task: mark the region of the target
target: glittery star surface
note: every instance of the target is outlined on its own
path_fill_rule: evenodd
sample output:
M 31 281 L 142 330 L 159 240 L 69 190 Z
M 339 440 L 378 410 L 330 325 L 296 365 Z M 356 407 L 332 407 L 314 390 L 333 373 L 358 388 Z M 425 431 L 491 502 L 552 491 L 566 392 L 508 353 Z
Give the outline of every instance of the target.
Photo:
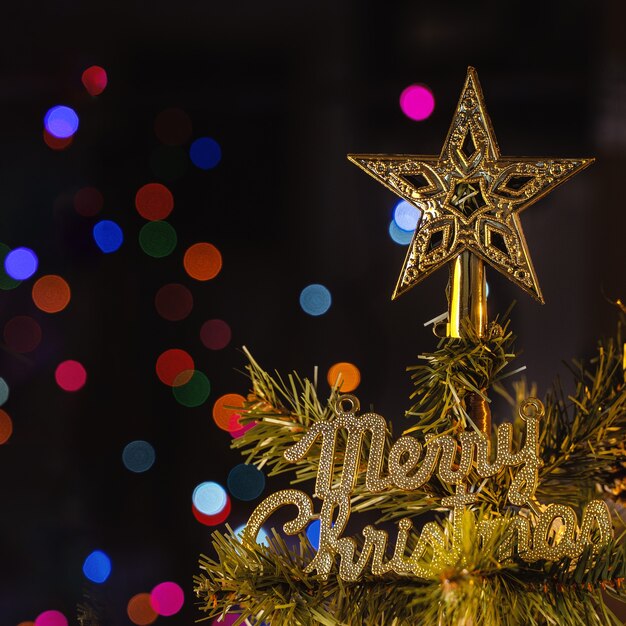
M 518 216 L 524 209 L 594 161 L 590 158 L 502 157 L 485 105 L 476 71 L 470 66 L 449 131 L 439 156 L 359 154 L 349 154 L 348 159 L 396 194 L 421 210 L 421 217 L 408 250 L 402 271 L 392 297 L 393 300 L 467 249 L 488 263 L 542 303 L 543 299 Z

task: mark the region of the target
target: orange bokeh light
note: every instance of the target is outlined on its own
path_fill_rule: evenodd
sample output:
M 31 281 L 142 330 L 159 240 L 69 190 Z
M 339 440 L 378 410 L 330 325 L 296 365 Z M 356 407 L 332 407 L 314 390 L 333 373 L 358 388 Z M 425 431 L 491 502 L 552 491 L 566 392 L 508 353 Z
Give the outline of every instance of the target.
M 32 288 L 32 299 L 36 306 L 41 310 L 48 313 L 56 313 L 61 311 L 66 308 L 70 301 L 71 295 L 71 291 L 67 282 L 61 277 L 57 275 L 45 275 L 38 279 L 34 284 Z
M 151 605 L 149 593 L 138 593 L 129 600 L 127 607 L 127 614 L 132 623 L 138 626 L 146 626 L 156 621 L 158 615 Z
M 214 278 L 220 271 L 222 267 L 222 256 L 219 250 L 213 244 L 203 242 L 194 244 L 187 249 L 184 256 L 183 262 L 185 270 L 190 277 L 200 281 L 205 281 Z
M 135 201 L 135 205 L 138 212 L 142 217 L 150 221 L 164 220 L 172 212 L 174 205 L 174 199 L 172 194 L 168 188 L 162 184 L 158 183 L 148 183 L 140 188 L 136 194 Z
M 359 369 L 354 364 L 347 362 L 339 362 L 329 368 L 327 378 L 328 382 L 331 387 L 336 387 L 343 392 L 350 392 L 356 389 L 360 383 L 361 377 Z
M 232 393 L 223 395 L 215 401 L 212 412 L 214 421 L 220 429 L 230 432 L 233 425 L 231 418 L 234 414 L 240 413 L 244 406 L 245 398 L 239 394 Z M 237 428 L 240 428 L 240 424 L 236 423 Z M 238 407 L 236 408 L 229 408 L 231 407 Z
M 13 425 L 12 420 L 8 413 L 2 409 L 0 409 L 0 444 L 6 443 L 10 438 L 12 434 L 13 430 Z

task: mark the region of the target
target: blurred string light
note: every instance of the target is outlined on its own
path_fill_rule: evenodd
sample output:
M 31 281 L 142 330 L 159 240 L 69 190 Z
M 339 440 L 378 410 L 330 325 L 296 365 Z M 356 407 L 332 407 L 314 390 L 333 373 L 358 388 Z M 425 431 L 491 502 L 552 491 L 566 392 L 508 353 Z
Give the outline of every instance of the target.
M 177 376 L 172 387 L 172 391 L 175 398 L 178 403 L 188 408 L 194 408 L 203 405 L 210 395 L 211 387 L 210 381 L 204 373 L 197 370 L 193 370 L 190 377 L 188 371 L 182 372 Z M 185 379 L 185 382 L 178 383 L 179 379 Z
M 143 473 L 150 469 L 154 464 L 156 457 L 155 451 L 152 445 L 146 441 L 142 440 L 136 440 L 127 444 L 124 448 L 122 454 L 122 460 L 125 467 L 129 470 L 135 473 Z
M 399 101 L 402 112 L 411 120 L 420 121 L 427 119 L 433 112 L 435 105 L 435 100 L 431 91 L 426 85 L 418 84 L 413 84 L 406 87 L 401 93 Z
M 70 107 L 63 105 L 58 105 L 49 109 L 44 116 L 44 128 L 53 136 L 60 139 L 66 139 L 72 136 L 77 132 L 79 125 L 79 118 L 75 111 Z
M 192 504 L 192 514 L 198 522 L 210 527 L 217 526 L 226 521 L 231 512 L 231 501 L 227 494 L 227 502 L 223 510 L 214 515 L 207 515 L 202 513 Z
M 21 622 L 16 626 L 35 626 L 35 622 L 29 621 L 23 621 L 25 622 Z
M 223 511 L 228 502 L 228 498 L 226 490 L 219 484 L 213 481 L 206 481 L 197 485 L 194 489 L 192 495 L 192 504 L 202 514 L 211 516 L 216 515 Z
M 73 136 L 65 138 L 58 138 L 51 134 L 44 128 L 43 134 L 43 138 L 46 145 L 51 149 L 57 151 L 61 151 L 67 148 L 72 144 L 73 140 Z
M 9 397 L 9 387 L 7 383 L 4 378 L 0 377 L 0 406 L 4 405 L 7 401 Z
M 4 268 L 7 274 L 12 278 L 16 280 L 24 280 L 29 278 L 37 271 L 38 263 L 38 257 L 32 249 L 25 247 L 18 247 L 8 252 L 4 260 Z
M 177 243 L 177 234 L 174 228 L 166 221 L 152 221 L 145 224 L 141 229 L 139 235 L 139 243 L 142 250 L 149 256 L 156 258 L 162 258 L 170 255 L 176 247 Z
M 0 409 L 0 445 L 6 443 L 10 438 L 13 432 L 13 423 L 11 418 L 7 412 L 3 409 Z
M 338 362 L 331 366 L 328 371 L 327 378 L 328 382 L 331 387 L 337 387 L 340 391 L 345 393 L 353 391 L 359 386 L 361 379 L 360 372 L 356 365 L 348 362 Z
M 261 527 L 257 535 L 256 539 L 256 543 L 261 544 L 265 544 L 263 545 L 269 546 L 269 540 L 268 533 Z M 237 537 L 242 538 L 245 531 L 246 525 L 244 524 L 237 527 L 234 531 L 234 533 Z
M 189 163 L 189 159 L 187 153 L 183 148 L 174 146 L 160 145 L 153 150 L 150 157 L 150 167 L 154 175 L 159 178 L 170 182 L 178 180 L 186 173 Z
M 234 413 L 229 418 L 228 426 L 228 430 L 233 438 L 237 438 L 240 437 L 256 425 L 256 421 L 252 421 L 248 422 L 243 426 L 240 422 L 240 414 Z
M 140 593 L 131 597 L 127 605 L 127 614 L 131 622 L 137 626 L 147 626 L 155 622 L 158 616 L 151 603 L 151 597 L 149 593 Z
M 124 238 L 122 229 L 116 222 L 109 220 L 101 220 L 94 225 L 93 230 L 93 236 L 96 243 L 102 252 L 107 253 L 111 253 L 117 251 L 122 245 Z
M 104 199 L 100 191 L 94 187 L 89 186 L 80 189 L 74 194 L 73 201 L 74 208 L 77 213 L 85 217 L 92 217 L 98 214 L 102 209 L 104 205 Z
M 403 230 L 399 228 L 394 220 L 392 219 L 389 226 L 389 234 L 392 240 L 396 243 L 400 245 L 407 245 L 411 243 L 413 236 L 413 232 Z
M 311 522 L 307 527 L 306 531 L 306 535 L 310 543 L 315 550 L 319 550 L 320 530 L 320 520 L 316 519 Z
M 168 581 L 159 584 L 154 587 L 150 594 L 150 601 L 153 608 L 158 615 L 165 616 L 172 616 L 179 612 L 183 606 L 184 602 L 184 593 L 182 588 L 175 582 Z
M 220 350 L 224 348 L 230 343 L 232 336 L 232 332 L 230 326 L 224 321 L 220 319 L 211 319 L 203 323 L 200 330 L 200 338 L 203 345 L 207 348 L 213 350 Z
M 242 463 L 232 468 L 229 473 L 227 479 L 227 486 L 231 494 L 239 500 L 248 501 L 258 498 L 264 490 L 266 481 L 263 472 L 253 465 Z
M 160 381 L 169 386 L 181 385 L 191 380 L 192 375 L 195 368 L 194 360 L 189 353 L 184 350 L 176 348 L 165 350 L 157 359 L 156 364 L 156 372 Z
M 236 623 L 240 616 L 239 614 L 228 613 L 223 618 L 219 617 L 212 620 L 211 626 L 232 626 Z
M 245 400 L 244 396 L 234 393 L 229 393 L 221 396 L 216 400 L 213 406 L 212 413 L 213 418 L 217 426 L 221 429 L 226 431 L 230 431 L 231 418 L 234 414 L 237 418 L 241 410 L 243 409 Z
M 49 610 L 41 613 L 35 620 L 35 626 L 68 626 L 68 621 L 64 614 L 59 611 L 55 610 Z
M 160 183 L 149 183 L 144 185 L 136 192 L 135 201 L 135 206 L 138 213 L 145 219 L 151 221 L 163 220 L 168 217 L 174 207 L 174 199 L 170 190 L 164 185 Z
M 421 211 L 415 206 L 404 200 L 400 200 L 394 207 L 393 212 L 393 218 L 397 226 L 402 230 L 412 232 L 416 229 L 418 223 L 421 216 Z
M 190 158 L 194 165 L 200 169 L 207 170 L 214 168 L 219 164 L 222 155 L 221 148 L 217 141 L 209 137 L 201 137 L 192 142 L 190 149 Z
M 9 254 L 11 250 L 5 243 L 0 243 L 0 289 L 5 290 L 9 290 L 13 289 L 19 285 L 22 282 L 13 278 L 6 272 L 4 263 L 8 254 Z
M 190 277 L 200 281 L 206 281 L 215 278 L 222 268 L 222 256 L 219 250 L 212 244 L 204 242 L 200 242 L 190 246 L 184 253 L 183 264 L 185 270 Z
M 95 583 L 104 583 L 110 576 L 112 568 L 109 556 L 100 550 L 95 550 L 86 557 L 83 566 L 83 572 L 86 578 Z
M 34 283 L 31 293 L 34 304 L 42 311 L 49 313 L 57 313 L 65 309 L 69 304 L 71 297 L 71 290 L 67 282 L 61 276 L 55 275 L 45 275 L 40 278 Z
M 81 80 L 88 93 L 92 96 L 100 95 L 105 89 L 108 82 L 108 78 L 105 69 L 97 65 L 93 65 L 88 68 L 82 73 Z
M 75 360 L 66 360 L 59 364 L 55 371 L 55 379 L 60 388 L 65 391 L 72 392 L 78 391 L 86 384 L 87 374 L 83 365 L 79 362 Z
M 320 284 L 311 284 L 304 288 L 301 292 L 299 300 L 301 308 L 308 314 L 312 316 L 319 316 L 325 314 L 329 309 L 332 302 L 332 298 L 329 290 L 324 286 Z
M 190 139 L 192 132 L 192 123 L 188 114 L 182 109 L 175 107 L 170 107 L 159 112 L 155 118 L 154 125 L 154 130 L 159 141 L 168 146 L 180 146 L 186 143 Z
M 19 353 L 29 353 L 34 351 L 40 344 L 42 337 L 42 331 L 38 322 L 30 316 L 19 315 L 12 318 L 5 324 L 3 334 L 4 341 L 7 347 L 12 350 Z
M 193 308 L 193 296 L 190 290 L 186 286 L 176 283 L 171 283 L 163 286 L 158 290 L 155 296 L 155 307 L 159 315 L 164 319 L 171 321 L 179 321 L 184 319 L 189 316 Z

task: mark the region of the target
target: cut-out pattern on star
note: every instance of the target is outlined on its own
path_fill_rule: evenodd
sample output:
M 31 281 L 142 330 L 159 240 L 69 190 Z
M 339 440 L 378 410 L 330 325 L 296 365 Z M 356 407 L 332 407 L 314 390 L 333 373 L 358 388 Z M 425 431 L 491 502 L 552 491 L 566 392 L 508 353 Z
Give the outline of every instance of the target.
M 446 139 L 439 156 L 358 154 L 348 154 L 348 159 L 400 197 L 418 207 L 422 214 L 411 243 L 392 300 L 397 297 L 466 250 L 477 255 L 542 303 L 543 299 L 518 216 L 523 210 L 593 162 L 593 158 L 502 157 L 484 102 L 482 92 L 475 69 L 469 66 L 465 83 Z

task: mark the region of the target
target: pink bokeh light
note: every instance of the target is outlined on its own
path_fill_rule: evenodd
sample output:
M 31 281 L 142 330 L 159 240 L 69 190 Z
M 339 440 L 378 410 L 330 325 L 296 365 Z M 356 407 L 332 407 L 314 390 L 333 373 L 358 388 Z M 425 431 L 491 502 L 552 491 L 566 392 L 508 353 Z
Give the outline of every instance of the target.
M 40 614 L 35 620 L 35 626 L 68 626 L 68 621 L 66 617 L 60 612 L 55 610 L 48 610 Z
M 427 119 L 433 112 L 435 105 L 435 100 L 431 91 L 426 85 L 414 84 L 405 88 L 400 95 L 400 107 L 403 113 L 412 120 L 419 121 Z
M 74 360 L 66 360 L 58 365 L 55 372 L 55 380 L 61 389 L 71 392 L 78 391 L 85 385 L 87 376 L 86 371 L 82 364 Z
M 153 609 L 161 616 L 170 616 L 179 612 L 184 603 L 184 593 L 181 587 L 177 584 L 173 582 L 163 582 L 154 587 L 150 595 L 150 602 Z

